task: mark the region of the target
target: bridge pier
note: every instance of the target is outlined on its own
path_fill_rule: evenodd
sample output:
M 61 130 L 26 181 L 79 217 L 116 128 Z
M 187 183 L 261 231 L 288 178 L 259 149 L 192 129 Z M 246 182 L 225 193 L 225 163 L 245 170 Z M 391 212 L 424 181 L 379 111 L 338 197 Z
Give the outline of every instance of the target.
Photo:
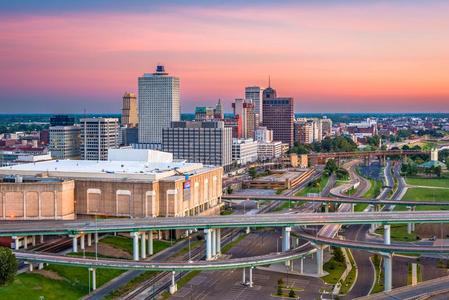
M 250 267 L 249 270 L 249 284 L 248 282 L 249 287 L 253 287 L 253 267 Z
M 290 245 L 290 239 L 291 227 L 284 227 L 282 230 L 282 252 L 284 252 L 290 250 L 291 246 Z M 288 266 L 290 265 L 290 261 L 286 261 L 284 265 Z
M 324 206 L 325 213 L 328 213 L 329 211 L 329 207 L 327 202 L 323 202 L 323 206 Z
M 146 250 L 146 232 L 142 232 L 140 233 L 141 237 L 141 258 L 144 259 L 146 258 L 147 251 Z
M 92 244 L 92 235 L 93 234 L 89 233 L 87 235 L 87 245 L 89 248 Z
M 96 289 L 96 269 L 94 268 L 89 268 L 90 273 L 91 271 L 92 279 L 92 290 L 95 291 Z
M 153 243 L 153 232 L 151 229 L 148 233 L 148 255 L 150 255 L 150 256 L 154 254 Z
M 242 284 L 245 285 L 246 285 L 246 268 L 243 268 L 242 280 Z
M 384 257 L 384 291 L 386 292 L 391 291 L 392 287 L 392 254 L 385 254 Z M 389 225 L 384 225 L 384 244 L 386 245 L 390 245 L 391 243 L 391 226 Z
M 221 255 L 221 230 L 222 229 L 218 228 L 214 230 L 216 230 L 216 255 L 219 256 Z
M 81 234 L 80 237 L 80 248 L 81 250 L 85 250 L 85 238 L 84 234 Z
M 249 234 L 250 232 L 250 227 L 248 227 L 250 226 L 246 227 L 246 234 Z
M 319 245 L 316 246 L 317 250 L 316 254 L 317 262 L 317 273 L 318 277 L 319 277 L 323 276 L 324 272 L 323 269 L 324 260 L 324 256 L 323 247 Z
M 212 258 L 212 244 L 211 246 L 212 240 L 212 229 L 206 229 L 208 228 L 204 229 L 204 232 L 206 244 L 206 260 L 211 260 Z
M 412 271 L 411 274 L 412 272 L 411 276 L 412 274 L 411 281 L 411 285 L 413 286 L 417 285 L 418 281 L 417 276 L 417 265 L 416 263 L 412 263 L 411 266 Z
M 169 293 L 172 294 L 176 293 L 177 291 L 177 286 L 175 278 L 175 271 L 172 271 L 172 277 L 171 284 L 169 288 Z
M 304 257 L 301 257 L 300 260 L 300 274 L 303 274 L 304 268 Z
M 77 253 L 78 251 L 78 235 L 74 235 L 70 237 L 72 237 L 72 252 Z
M 139 234 L 138 232 L 134 232 L 132 233 L 133 239 L 133 259 L 134 261 L 138 261 L 139 259 Z
M 212 229 L 211 240 L 211 251 L 212 253 L 211 252 L 212 257 L 216 257 L 216 229 Z
M 98 232 L 95 232 L 94 236 L 94 240 L 95 244 L 98 244 L 99 240 L 99 236 Z

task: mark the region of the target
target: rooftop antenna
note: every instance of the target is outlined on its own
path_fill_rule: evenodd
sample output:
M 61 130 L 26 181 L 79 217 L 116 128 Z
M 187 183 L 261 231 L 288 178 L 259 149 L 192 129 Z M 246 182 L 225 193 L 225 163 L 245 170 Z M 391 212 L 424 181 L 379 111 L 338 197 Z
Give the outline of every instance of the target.
M 269 74 L 268 82 L 269 84 L 268 85 L 270 89 L 271 87 L 271 79 Z

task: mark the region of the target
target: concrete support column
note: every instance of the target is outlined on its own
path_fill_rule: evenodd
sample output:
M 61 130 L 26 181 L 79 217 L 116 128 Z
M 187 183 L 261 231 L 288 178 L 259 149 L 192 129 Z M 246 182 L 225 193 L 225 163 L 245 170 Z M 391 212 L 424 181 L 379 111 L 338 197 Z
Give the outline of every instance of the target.
M 134 232 L 132 233 L 133 237 L 133 260 L 138 261 L 139 259 L 139 234 L 138 232 Z
M 91 273 L 92 277 L 92 290 L 95 291 L 96 289 L 96 269 L 94 268 L 90 268 Z
M 177 289 L 177 286 L 175 278 L 175 271 L 172 271 L 172 277 L 171 284 L 169 288 L 170 295 L 171 294 L 172 294 L 176 293 Z
M 253 267 L 250 267 L 249 270 L 249 287 L 253 287 Z
M 85 250 L 85 237 L 83 233 L 81 236 L 80 234 L 80 248 L 81 250 Z
M 29 272 L 33 272 L 34 268 L 33 263 L 31 262 L 28 263 L 29 271 Z
M 218 228 L 214 230 L 216 230 L 216 255 L 220 256 L 221 254 L 221 230 L 222 229 Z
M 148 233 L 148 255 L 150 255 L 150 256 L 154 254 L 153 245 L 153 232 L 151 229 Z
M 216 255 L 216 231 L 214 228 L 212 231 L 211 238 L 212 236 L 211 243 L 211 250 L 212 254 L 211 252 L 212 257 L 215 257 Z
M 92 244 L 92 235 L 93 234 L 89 233 L 87 235 L 87 245 L 89 248 Z
M 390 254 L 388 254 L 384 256 L 384 291 L 387 292 L 391 291 L 392 287 L 392 255 Z
M 40 235 L 40 243 L 44 243 L 44 236 L 42 235 Z
M 95 232 L 94 236 L 94 240 L 95 244 L 98 244 L 99 238 L 98 232 Z
M 300 260 L 300 273 L 303 274 L 304 266 L 304 257 L 301 257 Z
M 411 226 L 412 232 L 415 232 L 415 223 L 412 223 Z M 416 209 L 415 205 L 414 207 L 413 205 L 411 208 L 412 211 L 415 211 Z
M 417 265 L 416 263 L 412 263 L 411 266 L 412 275 L 411 273 L 412 276 L 411 281 L 412 286 L 413 286 L 417 285 L 418 281 L 417 276 Z
M 13 238 L 14 242 L 14 248 L 15 250 L 19 250 L 19 243 L 20 241 L 18 237 L 16 236 L 11 237 Z
M 204 229 L 204 232 L 206 244 L 206 260 L 211 260 L 212 258 L 212 244 L 211 246 L 212 238 L 212 230 L 210 229 Z
M 36 244 L 36 237 L 34 234 L 32 237 L 32 246 L 35 246 Z
M 324 202 L 326 203 L 323 203 L 325 209 L 325 213 L 328 213 L 329 212 L 329 208 L 328 203 Z
M 355 205 L 353 202 L 351 205 L 351 212 L 354 212 Z
M 282 252 L 290 250 L 290 237 L 291 227 L 284 227 L 282 233 L 283 234 L 282 239 Z
M 72 252 L 77 253 L 78 251 L 78 239 L 77 241 L 78 236 L 74 235 L 76 236 L 72 236 Z
M 386 245 L 390 245 L 391 243 L 391 226 L 389 225 L 384 225 L 384 244 Z
M 320 278 L 322 276 L 324 272 L 323 271 L 323 266 L 324 256 L 323 249 L 320 245 L 319 247 L 318 245 L 316 254 L 317 264 L 317 274 Z
M 250 232 L 250 227 L 247 227 L 246 230 L 246 234 L 249 234 Z
M 243 268 L 242 283 L 242 284 L 246 284 L 246 270 L 247 269 Z
M 42 270 L 44 268 L 44 264 L 43 263 L 39 263 L 38 266 L 38 270 Z
M 146 234 L 147 233 L 144 232 L 140 233 L 141 237 L 141 258 L 144 259 L 146 258 Z
M 28 240 L 27 236 L 24 236 L 23 239 L 23 243 L 24 249 L 27 249 L 28 247 Z

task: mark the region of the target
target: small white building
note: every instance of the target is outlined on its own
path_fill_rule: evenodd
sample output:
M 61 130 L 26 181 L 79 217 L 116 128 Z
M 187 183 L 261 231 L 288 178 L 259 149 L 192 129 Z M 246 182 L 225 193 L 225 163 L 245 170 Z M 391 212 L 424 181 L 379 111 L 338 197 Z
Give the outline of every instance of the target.
M 273 130 L 268 130 L 267 127 L 258 127 L 255 131 L 255 140 L 259 142 L 272 142 L 273 140 Z
M 257 161 L 258 157 L 258 143 L 252 139 L 233 139 L 232 146 L 232 159 L 240 165 L 244 165 L 251 162 Z
M 267 160 L 277 158 L 281 156 L 282 154 L 282 142 L 278 141 L 274 141 L 272 142 L 259 142 L 258 145 L 257 151 L 259 160 Z

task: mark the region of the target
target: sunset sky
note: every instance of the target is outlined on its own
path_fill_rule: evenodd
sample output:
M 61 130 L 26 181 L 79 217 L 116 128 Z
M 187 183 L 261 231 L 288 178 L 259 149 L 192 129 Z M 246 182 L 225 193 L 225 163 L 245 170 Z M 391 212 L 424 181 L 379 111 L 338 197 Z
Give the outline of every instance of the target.
M 192 112 L 195 106 L 215 104 L 218 98 L 223 99 L 226 111 L 231 111 L 230 103 L 235 98 L 243 97 L 244 87 L 248 85 L 266 86 L 270 75 L 272 85 L 280 96 L 294 96 L 296 112 L 449 112 L 449 1 L 252 1 L 155 1 L 148 0 L 118 1 L 94 0 L 62 1 L 25 0 L 21 1 L 0 1 L 0 113 L 22 113 L 93 112 L 120 112 L 121 97 L 125 91 L 137 92 L 137 77 L 146 72 L 152 72 L 157 63 L 164 64 L 168 72 L 181 78 L 181 100 L 183 112 Z

